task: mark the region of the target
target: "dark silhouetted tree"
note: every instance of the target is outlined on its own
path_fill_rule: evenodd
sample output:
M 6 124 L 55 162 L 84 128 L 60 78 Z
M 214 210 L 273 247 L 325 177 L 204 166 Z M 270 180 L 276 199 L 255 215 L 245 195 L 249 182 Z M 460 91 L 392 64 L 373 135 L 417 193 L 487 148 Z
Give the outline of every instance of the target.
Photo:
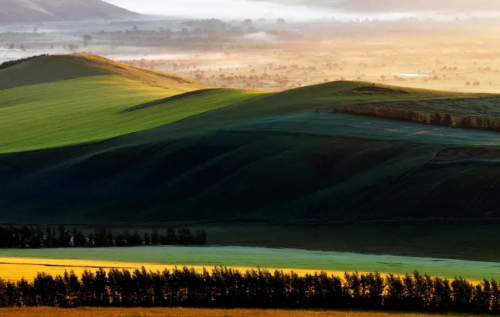
M 159 234 L 157 230 L 153 230 L 151 237 L 151 244 L 154 245 L 158 245 L 160 242 L 160 238 Z
M 84 247 L 88 246 L 88 244 L 87 239 L 83 233 L 74 228 L 72 232 L 73 245 L 76 247 Z

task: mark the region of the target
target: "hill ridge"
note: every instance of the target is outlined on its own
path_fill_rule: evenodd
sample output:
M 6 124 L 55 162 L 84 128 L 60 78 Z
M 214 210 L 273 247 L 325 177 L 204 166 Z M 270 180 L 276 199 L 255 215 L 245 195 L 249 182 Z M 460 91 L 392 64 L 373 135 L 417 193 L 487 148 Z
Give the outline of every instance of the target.
M 97 55 L 82 53 L 67 55 L 47 55 L 33 58 L 7 68 L 0 69 L 0 90 L 12 88 L 79 78 L 83 77 L 105 75 L 117 75 L 132 79 L 141 81 L 155 87 L 171 88 L 176 85 L 194 85 L 201 88 L 211 88 L 213 86 L 193 80 L 166 73 L 145 69 L 139 68 L 105 58 Z
M 17 0 L 0 0 L 0 21 L 5 23 L 28 22 L 45 22 L 68 21 L 94 20 L 127 19 L 141 19 L 142 15 L 100 0 L 25 0 L 21 1 Z

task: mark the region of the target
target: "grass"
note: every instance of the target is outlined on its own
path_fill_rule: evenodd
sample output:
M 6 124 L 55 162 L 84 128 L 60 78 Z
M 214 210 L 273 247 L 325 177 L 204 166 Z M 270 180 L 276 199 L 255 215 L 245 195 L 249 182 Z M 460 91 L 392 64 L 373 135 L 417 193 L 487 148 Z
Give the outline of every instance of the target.
M 144 69 L 134 67 L 107 59 L 96 55 L 86 54 L 74 54 L 72 55 L 54 55 L 39 57 L 0 71 L 0 90 L 24 86 L 55 82 L 92 76 L 113 75 L 140 81 L 148 85 L 158 87 L 176 90 L 187 91 L 212 87 L 207 84 L 165 73 Z
M 131 67 L 93 56 L 74 55 L 40 58 L 0 71 L 0 82 L 17 88 L 0 90 L 0 162 L 0 211 L 4 223 L 95 224 L 109 223 L 119 226 L 134 224 L 211 223 L 255 222 L 294 225 L 308 223 L 319 223 L 429 219 L 463 219 L 492 218 L 500 216 L 500 172 L 497 166 L 500 155 L 496 134 L 433 127 L 359 117 L 331 115 L 332 108 L 361 103 L 446 104 L 457 98 L 478 112 L 485 110 L 477 98 L 492 97 L 484 94 L 466 94 L 414 89 L 405 89 L 408 94 L 398 93 L 370 94 L 345 92 L 372 84 L 359 82 L 336 82 L 302 88 L 275 94 L 236 90 L 212 90 L 177 98 L 168 97 L 212 87 L 173 76 Z
M 225 266 L 235 268 L 244 271 L 249 268 L 265 268 L 273 271 L 277 269 L 288 271 L 294 270 L 298 273 L 311 273 L 323 271 L 338 275 L 352 271 L 402 274 L 411 273 L 416 270 L 423 274 L 451 278 L 460 277 L 475 281 L 480 281 L 485 278 L 500 280 L 500 267 L 499 263 L 428 258 L 422 258 L 382 255 L 365 255 L 361 254 L 287 249 L 274 249 L 242 247 L 140 247 L 134 248 L 61 249 L 33 250 L 0 250 L 1 273 L 0 277 L 6 279 L 32 278 L 39 272 L 44 272 L 47 268 L 51 272 L 63 272 L 67 269 L 74 269 L 82 271 L 84 267 L 109 267 L 136 268 L 144 265 L 149 269 L 155 270 L 167 267 L 182 266 L 194 267 L 200 270 L 204 267 L 210 269 L 216 266 Z M 42 265 L 51 265 L 46 267 Z
M 121 112 L 136 105 L 171 96 L 184 92 L 184 90 L 152 87 L 139 81 L 119 76 L 93 76 L 53 83 L 36 85 L 0 91 L 1 101 L 0 108 L 0 153 L 24 151 L 93 142 L 156 127 L 245 100 L 259 94 L 253 91 L 231 90 L 216 90 L 194 98 L 187 98 L 128 113 Z
M 66 309 L 42 307 L 40 308 L 4 308 L 0 309 L 0 316 L 25 317 L 50 317 L 54 316 L 65 317 L 161 317 L 165 316 L 174 317 L 389 317 L 393 316 L 404 317 L 414 317 L 423 316 L 423 314 L 401 313 L 371 312 L 341 311 L 290 310 L 275 310 L 271 309 L 267 310 L 253 309 L 204 309 L 182 308 L 88 308 Z M 425 314 L 425 316 L 444 316 L 439 314 L 434 315 L 430 314 Z M 455 316 L 450 313 L 445 316 Z M 461 314 L 459 316 L 465 316 Z
M 465 98 L 465 99 L 486 97 L 493 95 L 485 94 L 471 94 L 452 92 L 407 88 L 403 88 L 377 84 L 376 87 L 384 87 L 390 89 L 404 89 L 409 94 L 353 94 L 346 94 L 345 92 L 351 90 L 372 85 L 371 83 L 359 82 L 340 81 L 304 87 L 268 96 L 260 107 L 266 107 L 270 110 L 278 110 L 284 113 L 288 112 L 309 110 L 310 111 L 330 109 L 347 105 L 377 102 L 403 102 L 429 100 L 444 100 L 452 98 Z M 254 103 L 249 100 L 248 105 Z
M 175 132 L 176 138 L 205 134 L 212 131 L 236 125 L 280 115 L 287 115 L 299 112 L 315 112 L 330 111 L 334 108 L 341 108 L 346 106 L 374 102 L 408 102 L 433 99 L 437 102 L 455 98 L 468 99 L 480 98 L 492 95 L 484 94 L 472 94 L 416 89 L 405 89 L 409 94 L 356 95 L 347 94 L 343 92 L 372 84 L 361 82 L 345 82 L 341 81 L 305 87 L 279 93 L 267 94 L 219 109 L 213 112 L 191 118 L 178 123 L 164 127 L 163 131 Z M 391 89 L 400 87 L 381 85 L 377 86 Z M 150 139 L 155 137 L 146 133 L 144 137 Z
M 411 143 L 474 146 L 500 145 L 499 133 L 493 132 L 461 129 L 417 123 L 392 120 L 372 117 L 342 114 L 301 112 L 285 115 L 274 116 L 223 129 L 228 132 L 269 133 L 284 133 L 306 135 L 333 136 L 350 138 L 405 142 Z
M 301 111 L 311 111 L 360 103 L 451 98 L 471 98 L 485 96 L 414 89 L 407 89 L 408 94 L 355 95 L 344 93 L 370 84 L 354 82 L 336 82 L 297 89 L 277 94 L 269 94 L 239 90 L 218 90 L 168 101 L 168 97 L 211 87 L 204 84 L 171 75 L 133 67 L 97 56 L 85 54 L 66 55 L 43 56 L 0 71 L 0 153 L 20 152 L 95 142 L 172 123 L 201 113 L 219 109 L 213 116 L 201 116 L 194 126 L 182 123 L 188 134 L 197 135 L 229 125 L 272 115 Z M 164 99 L 166 104 L 141 109 L 141 105 L 147 104 Z M 128 109 L 139 109 L 141 112 L 121 113 Z
M 215 246 L 220 245 L 246 246 L 333 251 L 367 254 L 392 255 L 493 262 L 500 262 L 500 245 L 490 241 L 500 241 L 499 222 L 488 219 L 477 221 L 445 219 L 441 221 L 419 221 L 411 220 L 403 221 L 363 222 L 345 222 L 304 225 L 300 226 L 294 225 L 285 226 L 278 223 L 273 225 L 265 224 L 224 224 L 205 227 L 208 232 L 210 244 Z M 145 231 L 151 230 L 147 227 Z
M 208 132 L 199 136 L 181 137 L 185 130 L 177 132 L 175 128 L 184 126 L 186 120 L 193 122 L 212 117 L 219 109 L 158 128 L 88 146 L 30 153 L 14 153 L 0 156 L 0 185 L 2 218 L 4 223 L 112 224 L 116 226 L 139 225 L 167 225 L 172 222 L 191 223 L 207 222 L 225 224 L 236 222 L 255 222 L 281 224 L 294 224 L 397 219 L 442 218 L 465 219 L 482 217 L 487 211 L 495 214 L 500 199 L 497 193 L 500 187 L 496 180 L 500 175 L 494 160 L 500 152 L 493 146 L 460 146 L 455 154 L 448 154 L 449 145 L 430 143 L 411 143 L 394 140 L 368 140 L 360 131 L 371 124 L 351 126 L 362 139 L 284 133 L 226 132 Z M 484 161 L 481 152 L 489 148 L 493 155 Z M 465 161 L 460 157 L 469 152 L 478 156 Z M 378 132 L 395 137 L 397 133 L 382 130 Z M 443 151 L 450 157 L 443 161 Z M 209 129 L 204 125 L 192 128 Z M 401 124 L 395 121 L 394 128 Z
M 0 90 L 1 101 L 0 106 L 0 153 L 19 152 L 95 142 L 168 124 L 204 112 L 225 108 L 215 114 L 215 121 L 210 117 L 201 117 L 194 128 L 188 124 L 183 128 L 190 134 L 199 134 L 228 125 L 277 114 L 285 114 L 297 111 L 309 111 L 372 101 L 417 100 L 433 98 L 470 97 L 480 96 L 426 90 L 408 89 L 409 94 L 359 95 L 345 95 L 344 91 L 367 85 L 366 83 L 338 82 L 302 88 L 278 94 L 268 94 L 238 90 L 221 90 L 172 101 L 165 105 L 144 109 L 139 113 L 125 115 L 121 112 L 148 103 L 191 91 L 210 87 L 206 85 L 174 76 L 136 68 L 92 55 L 69 55 L 40 57 L 0 71 L 0 82 L 17 88 Z M 33 81 L 40 74 L 60 77 Z

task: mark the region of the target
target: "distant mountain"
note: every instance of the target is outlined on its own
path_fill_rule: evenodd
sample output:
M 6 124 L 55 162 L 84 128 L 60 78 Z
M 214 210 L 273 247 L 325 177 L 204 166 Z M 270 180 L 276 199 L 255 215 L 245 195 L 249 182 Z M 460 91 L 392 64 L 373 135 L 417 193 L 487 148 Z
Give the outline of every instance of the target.
M 141 15 L 100 0 L 0 0 L 0 23 L 27 22 L 73 21 L 88 20 L 127 19 L 141 18 Z

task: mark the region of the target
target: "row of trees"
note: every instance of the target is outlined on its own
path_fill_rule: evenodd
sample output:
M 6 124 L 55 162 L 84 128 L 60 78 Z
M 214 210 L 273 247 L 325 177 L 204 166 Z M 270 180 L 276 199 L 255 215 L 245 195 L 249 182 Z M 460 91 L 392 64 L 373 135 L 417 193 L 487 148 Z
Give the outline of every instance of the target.
M 351 105 L 340 108 L 333 109 L 333 112 L 338 113 L 346 113 L 378 117 L 413 122 L 439 125 L 453 127 L 493 131 L 500 131 L 500 120 L 487 117 L 482 117 L 469 115 L 465 116 L 458 116 L 436 111 L 432 112 L 423 112 L 404 109 L 393 107 L 365 104 L 367 105 Z
M 78 247 L 111 247 L 116 246 L 120 247 L 129 246 L 160 245 L 205 245 L 207 241 L 207 233 L 203 230 L 198 230 L 194 233 L 187 229 L 179 229 L 169 228 L 164 234 L 160 234 L 157 230 L 142 235 L 137 232 L 133 233 L 126 231 L 115 235 L 110 229 L 100 228 L 96 229 L 93 233 L 85 234 L 81 231 L 75 228 L 71 231 L 62 226 L 55 230 L 48 228 L 44 231 L 37 227 L 11 227 L 0 227 L 0 248 L 55 248 Z
M 294 273 L 288 274 L 279 271 L 253 270 L 244 273 L 234 270 L 221 267 L 209 272 L 198 273 L 193 269 L 184 268 L 172 271 L 152 272 L 145 269 L 130 271 L 113 269 L 108 272 L 101 269 L 95 273 L 86 270 L 80 278 L 71 272 L 55 277 L 40 272 L 32 283 L 22 279 L 16 283 L 0 280 L 0 307 L 44 306 L 75 307 L 83 306 L 96 307 L 167 307 L 171 306 L 220 308 L 239 307 L 262 308 L 309 308 L 383 310 L 425 312 L 500 313 L 500 285 L 495 281 L 484 281 L 476 286 L 463 279 L 449 280 L 416 273 L 402 277 L 391 275 L 384 278 L 378 273 L 364 275 L 346 273 L 343 277 L 329 276 L 325 273 L 301 277 Z
M 0 64 L 0 69 L 4 69 L 10 67 L 20 64 L 26 61 L 28 61 L 39 57 L 48 56 L 45 54 L 41 55 L 33 56 L 30 57 L 14 60 L 4 62 Z

